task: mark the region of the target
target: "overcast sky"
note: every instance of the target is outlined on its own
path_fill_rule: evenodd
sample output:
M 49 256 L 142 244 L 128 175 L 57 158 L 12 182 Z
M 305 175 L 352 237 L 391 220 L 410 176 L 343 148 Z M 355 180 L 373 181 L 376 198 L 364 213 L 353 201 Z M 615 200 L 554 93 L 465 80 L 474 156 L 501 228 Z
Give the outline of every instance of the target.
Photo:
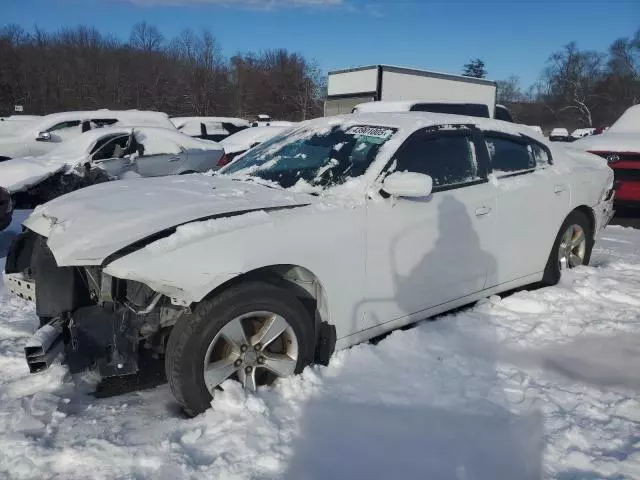
M 618 37 L 632 35 L 640 26 L 640 0 L 540 0 L 536 1 L 506 0 L 257 0 L 0 0 L 0 23 L 17 23 L 28 29 L 36 25 L 48 30 L 80 24 L 91 24 L 103 31 L 127 40 L 132 25 L 143 20 L 157 25 L 167 38 L 188 27 L 198 30 L 208 28 L 213 32 L 225 53 L 283 47 L 317 60 L 324 71 L 370 64 L 385 63 L 455 73 L 460 73 L 463 64 L 474 56 L 485 60 L 490 79 L 503 79 L 515 73 L 525 86 L 536 81 L 550 53 L 575 39 L 581 48 L 605 51 L 610 43 Z

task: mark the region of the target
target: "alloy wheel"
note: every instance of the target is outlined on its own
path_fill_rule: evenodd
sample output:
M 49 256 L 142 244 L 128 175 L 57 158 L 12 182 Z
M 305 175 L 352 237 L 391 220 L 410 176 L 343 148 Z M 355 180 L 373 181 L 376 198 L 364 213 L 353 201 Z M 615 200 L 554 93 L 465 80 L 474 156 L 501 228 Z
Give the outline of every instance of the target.
M 563 235 L 559 246 L 558 259 L 562 270 L 576 267 L 584 264 L 585 255 L 586 253 L 587 241 L 584 229 L 579 224 L 573 224 L 568 227 Z
M 208 348 L 204 360 L 204 378 L 205 384 L 212 395 L 217 387 L 227 379 L 234 378 L 242 383 L 246 389 L 255 390 L 258 386 L 271 383 L 275 378 L 293 375 L 297 366 L 299 353 L 298 340 L 292 327 L 283 317 L 272 312 L 256 311 L 236 317 L 226 324 L 215 336 Z

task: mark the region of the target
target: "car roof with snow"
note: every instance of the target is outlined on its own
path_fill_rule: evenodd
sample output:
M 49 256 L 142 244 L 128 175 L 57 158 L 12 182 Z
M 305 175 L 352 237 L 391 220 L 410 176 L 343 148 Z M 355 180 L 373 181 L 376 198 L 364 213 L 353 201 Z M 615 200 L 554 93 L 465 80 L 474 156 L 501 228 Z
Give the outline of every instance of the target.
M 353 125 L 366 125 L 395 128 L 410 133 L 418 129 L 440 125 L 473 125 L 482 130 L 488 130 L 540 138 L 533 130 L 526 126 L 489 118 L 425 112 L 367 112 L 341 115 L 332 117 L 327 117 L 301 122 L 298 126 L 315 125 L 329 127 L 342 124 Z
M 45 131 L 59 123 L 71 121 L 79 121 L 101 119 L 115 119 L 120 125 L 133 126 L 154 126 L 174 129 L 175 127 L 166 114 L 161 112 L 132 110 L 120 111 L 104 109 L 105 110 L 81 111 L 72 111 L 49 114 L 37 119 L 28 125 L 36 132 Z
M 220 141 L 220 143 L 224 148 L 226 153 L 234 153 L 249 149 L 254 143 L 261 143 L 276 136 L 280 133 L 292 127 L 292 125 L 286 126 L 263 126 L 247 128 L 231 135 Z
M 229 123 L 239 127 L 249 127 L 250 123 L 246 120 L 240 118 L 230 117 L 207 117 L 204 116 L 200 117 L 173 117 L 169 120 L 178 128 L 190 122 L 207 123 Z
M 194 138 L 184 134 L 174 129 L 170 129 L 161 127 L 139 126 L 129 127 L 119 127 L 107 127 L 92 129 L 62 143 L 48 154 L 45 156 L 80 155 L 86 153 L 97 141 L 109 135 L 127 135 L 133 130 L 139 141 L 143 141 L 138 137 L 141 135 L 153 135 L 154 139 L 159 142 L 166 140 L 171 141 L 180 145 L 186 149 L 211 150 L 218 150 L 222 148 L 218 143 L 211 141 Z
M 29 124 L 30 130 L 37 132 L 46 131 L 60 123 L 78 121 L 108 119 L 115 119 L 119 125 L 150 125 L 159 126 L 167 128 L 174 128 L 169 120 L 167 115 L 159 112 L 125 111 L 97 110 L 95 111 L 84 111 L 62 112 L 47 115 Z

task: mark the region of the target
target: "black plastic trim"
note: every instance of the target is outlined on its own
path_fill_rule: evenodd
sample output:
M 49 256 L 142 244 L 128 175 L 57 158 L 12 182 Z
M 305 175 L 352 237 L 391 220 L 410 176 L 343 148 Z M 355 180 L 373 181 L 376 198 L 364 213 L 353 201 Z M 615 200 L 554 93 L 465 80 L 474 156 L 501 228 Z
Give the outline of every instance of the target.
M 370 91 L 368 92 L 360 92 L 347 94 L 331 95 L 327 96 L 326 100 L 336 100 L 352 98 L 366 98 L 370 97 L 375 99 L 377 95 L 377 91 Z

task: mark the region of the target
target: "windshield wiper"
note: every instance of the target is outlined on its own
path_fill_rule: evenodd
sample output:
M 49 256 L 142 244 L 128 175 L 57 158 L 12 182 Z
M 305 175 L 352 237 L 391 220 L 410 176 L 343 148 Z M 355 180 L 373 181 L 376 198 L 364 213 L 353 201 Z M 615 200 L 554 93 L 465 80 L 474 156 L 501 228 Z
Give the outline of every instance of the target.
M 269 188 L 279 190 L 284 190 L 281 188 L 276 187 L 269 183 L 258 181 L 255 177 L 247 176 L 246 177 L 240 178 L 235 178 L 231 177 L 231 180 L 239 182 L 251 181 L 252 183 Z

